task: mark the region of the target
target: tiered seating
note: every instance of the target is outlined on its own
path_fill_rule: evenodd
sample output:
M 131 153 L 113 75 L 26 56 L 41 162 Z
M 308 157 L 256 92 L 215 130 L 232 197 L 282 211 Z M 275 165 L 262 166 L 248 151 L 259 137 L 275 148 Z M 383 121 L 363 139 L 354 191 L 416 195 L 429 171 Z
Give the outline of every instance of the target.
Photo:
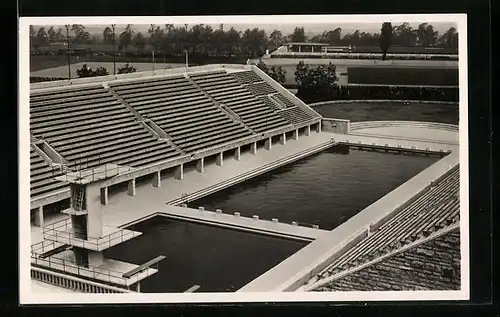
M 293 108 L 289 108 L 279 111 L 278 113 L 292 124 L 296 124 L 308 121 L 309 120 L 313 119 L 313 117 L 298 107 L 291 107 Z
M 251 131 L 247 129 L 240 122 L 233 120 L 218 107 L 201 91 L 187 79 L 183 76 L 149 79 L 128 83 L 116 83 L 110 86 L 132 107 L 144 117 L 152 119 L 158 126 L 168 133 L 174 143 L 187 152 L 193 152 L 203 148 L 214 146 L 251 135 Z
M 139 123 L 129 109 L 108 92 L 100 84 L 85 88 L 69 88 L 64 90 L 37 92 L 31 93 L 30 108 L 30 127 L 33 135 L 46 141 L 64 158 L 72 165 L 86 167 L 92 167 L 108 163 L 112 163 L 137 167 L 164 160 L 179 153 L 165 142 L 157 140 L 146 128 Z
M 259 96 L 261 97 L 257 97 L 262 103 L 267 105 L 267 106 L 275 111 L 281 110 L 283 108 L 281 108 L 271 100 L 270 101 L 269 96 Z
M 230 74 L 240 83 L 243 84 L 249 84 L 263 81 L 264 80 L 255 73 L 256 72 L 250 71 L 243 71 L 239 72 L 234 72 Z
M 53 179 L 56 177 L 62 175 L 62 173 L 59 169 L 51 167 L 39 154 L 31 145 L 30 150 L 30 183 L 31 197 L 35 197 L 44 194 L 66 188 L 69 184 Z
M 440 183 L 433 187 L 417 199 L 391 219 L 358 244 L 336 260 L 326 269 L 319 274 L 321 278 L 336 274 L 351 268 L 361 265 L 419 239 L 459 221 L 459 169 L 457 165 Z
M 232 76 L 223 70 L 206 73 L 190 75 L 191 79 L 211 96 L 215 99 L 228 107 L 241 118 L 243 122 L 257 133 L 281 127 L 287 126 L 288 124 L 285 119 L 276 114 L 268 107 L 260 101 L 235 80 Z
M 282 95 L 278 93 L 273 95 L 272 94 L 272 99 L 273 98 L 283 105 L 288 108 L 290 107 L 294 107 L 295 105 L 294 103 L 289 100 L 289 99 Z
M 258 83 L 257 83 L 246 85 L 246 88 L 252 93 L 256 96 L 266 95 L 276 93 L 278 92 L 271 86 L 266 82 L 260 82 Z
M 460 290 L 460 231 L 456 230 L 426 242 L 418 246 L 392 256 L 382 261 L 345 275 L 313 290 L 318 291 L 392 291 L 405 290 L 409 291 L 418 290 Z M 450 276 L 442 273 L 444 268 L 453 270 Z

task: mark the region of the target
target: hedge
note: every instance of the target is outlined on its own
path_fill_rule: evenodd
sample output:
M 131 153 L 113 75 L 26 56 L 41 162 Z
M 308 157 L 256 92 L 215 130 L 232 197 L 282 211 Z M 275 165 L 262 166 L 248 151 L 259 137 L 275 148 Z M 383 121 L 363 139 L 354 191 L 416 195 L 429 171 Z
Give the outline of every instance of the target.
M 53 81 L 66 80 L 69 78 L 65 77 L 45 77 L 31 76 L 30 79 L 30 83 L 44 82 L 49 81 Z
M 318 89 L 314 88 L 310 89 L 299 88 L 297 92 L 296 96 L 305 102 L 310 103 L 333 100 L 361 100 L 365 99 L 378 100 L 427 100 L 451 102 L 458 102 L 459 98 L 459 87 L 425 87 L 381 86 L 334 86 L 332 87 L 326 87 Z

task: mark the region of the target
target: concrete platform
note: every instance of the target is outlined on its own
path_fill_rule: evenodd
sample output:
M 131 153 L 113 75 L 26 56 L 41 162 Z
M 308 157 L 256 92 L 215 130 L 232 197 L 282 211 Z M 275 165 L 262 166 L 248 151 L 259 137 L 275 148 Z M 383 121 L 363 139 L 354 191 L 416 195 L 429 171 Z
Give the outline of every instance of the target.
M 64 229 L 58 230 L 45 229 L 43 236 L 45 240 L 55 241 L 56 242 L 95 251 L 103 251 L 109 248 L 142 235 L 142 233 L 140 232 L 108 226 L 103 226 L 102 237 L 96 238 L 88 237 L 87 240 L 76 238 L 74 228 L 69 227 Z
M 31 263 L 36 264 L 45 268 L 49 268 L 54 269 L 103 282 L 128 287 L 158 272 L 158 270 L 153 268 L 148 268 L 144 271 L 129 278 L 122 277 L 123 274 L 139 267 L 139 265 L 105 258 L 102 264 L 96 267 L 88 268 L 79 267 L 75 265 L 74 255 L 72 251 L 66 251 L 62 253 L 45 259 L 32 259 Z
M 295 239 L 311 241 L 317 239 L 329 231 L 327 230 L 312 228 L 285 223 L 275 222 L 267 220 L 257 219 L 230 214 L 204 210 L 173 206 L 167 206 L 160 210 L 157 210 L 157 214 L 171 218 L 203 223 L 218 226 L 237 229 L 249 232 L 261 233 Z
M 380 127 L 376 128 L 368 128 L 358 129 L 350 133 L 354 135 L 387 138 L 393 138 L 410 140 L 419 142 L 446 143 L 457 145 L 459 144 L 459 135 L 458 131 L 446 131 L 439 129 L 426 129 L 415 127 Z

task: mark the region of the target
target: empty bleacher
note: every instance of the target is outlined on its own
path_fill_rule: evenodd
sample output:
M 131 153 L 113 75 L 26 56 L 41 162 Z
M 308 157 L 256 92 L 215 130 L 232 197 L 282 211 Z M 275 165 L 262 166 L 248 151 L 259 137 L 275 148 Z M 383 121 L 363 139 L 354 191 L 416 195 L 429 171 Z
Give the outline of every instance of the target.
M 243 122 L 255 132 L 258 133 L 265 131 L 287 126 L 289 123 L 279 115 L 275 114 L 273 110 L 264 104 L 243 87 L 234 77 L 228 74 L 225 70 L 202 73 L 189 75 L 191 79 L 209 95 L 214 99 L 228 107 L 241 118 Z
M 392 256 L 373 264 L 339 277 L 324 285 L 314 289 L 314 291 L 391 291 L 438 290 L 459 290 L 461 278 L 460 265 L 461 258 L 460 249 L 460 230 L 454 230 L 448 233 Z
M 174 144 L 188 153 L 243 138 L 252 134 L 244 125 L 236 120 L 232 119 L 201 91 L 184 76 L 174 76 L 176 77 L 149 78 L 131 82 L 117 82 L 109 85 L 125 102 L 145 118 L 150 119 L 168 134 Z
M 63 174 L 60 169 L 52 167 L 48 162 L 44 160 L 36 150 L 30 145 L 30 192 L 31 197 L 35 197 L 51 192 L 66 188 L 67 187 L 67 183 L 56 180 L 54 178 Z
M 292 108 L 288 108 L 278 111 L 278 113 L 288 121 L 293 124 L 296 124 L 308 121 L 309 120 L 313 119 L 313 117 L 298 107 L 290 107 Z
M 242 71 L 238 72 L 234 72 L 230 74 L 240 83 L 243 84 L 249 84 L 263 81 L 264 80 L 255 73 L 256 72 L 250 71 Z
M 431 188 L 402 210 L 398 214 L 374 231 L 367 237 L 336 260 L 318 275 L 321 279 L 363 264 L 394 251 L 419 239 L 424 238 L 437 231 L 459 221 L 459 170 L 458 165 L 436 185 Z
M 249 84 L 244 87 L 248 88 L 246 89 L 256 96 L 266 95 L 271 94 L 277 93 L 277 91 L 270 85 L 266 82 L 259 82 L 257 83 Z
M 91 167 L 109 163 L 139 167 L 167 159 L 175 156 L 179 153 L 164 141 L 160 141 L 148 132 L 146 128 L 138 122 L 130 110 L 99 84 L 84 88 L 66 88 L 66 90 L 33 92 L 30 97 L 30 128 L 33 136 L 45 140 L 65 159 L 74 167 L 82 166 Z
M 281 104 L 285 107 L 289 108 L 291 107 L 295 107 L 295 104 L 289 100 L 289 99 L 282 95 L 278 93 L 269 96 Z

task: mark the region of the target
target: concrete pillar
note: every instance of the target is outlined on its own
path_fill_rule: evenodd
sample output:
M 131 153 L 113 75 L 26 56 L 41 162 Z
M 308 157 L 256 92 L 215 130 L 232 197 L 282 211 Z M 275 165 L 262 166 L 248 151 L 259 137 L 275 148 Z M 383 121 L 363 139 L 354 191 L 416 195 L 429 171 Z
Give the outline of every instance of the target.
M 89 250 L 88 253 L 88 257 L 89 265 L 92 266 L 99 266 L 103 264 L 104 260 L 103 253 L 101 252 L 97 252 Z
M 153 174 L 153 187 L 161 187 L 161 171 L 158 171 Z
M 296 130 L 294 130 L 293 134 L 293 138 L 294 140 L 298 140 L 299 136 L 299 132 L 297 128 Z
M 108 188 L 107 186 L 100 189 L 100 196 L 101 204 L 105 206 L 106 205 L 107 205 L 109 201 L 108 198 Z
M 319 133 L 321 132 L 321 123 L 318 123 L 316 126 L 316 132 Z
M 175 170 L 175 179 L 180 180 L 184 179 L 183 178 L 183 164 L 180 164 Z
M 136 186 L 135 179 L 132 179 L 128 181 L 128 195 L 131 196 L 135 196 L 136 192 Z
M 272 140 L 270 136 L 265 142 L 265 149 L 267 150 L 271 150 L 272 148 Z
M 310 126 L 307 126 L 305 130 L 305 136 L 310 136 L 311 131 Z
M 140 292 L 140 282 L 137 282 L 136 291 L 136 292 Z
M 43 207 L 42 205 L 35 210 L 35 217 L 34 222 L 35 220 L 35 226 L 38 227 L 43 228 L 44 224 Z
M 253 142 L 251 145 L 251 153 L 254 155 L 258 154 L 257 153 L 257 142 Z
M 283 132 L 280 136 L 280 143 L 281 145 L 285 145 L 286 143 L 286 134 L 284 133 Z
M 242 148 L 238 147 L 235 149 L 234 158 L 236 160 L 240 160 L 241 154 L 241 149 Z
M 203 173 L 204 171 L 204 159 L 203 157 L 199 159 L 196 164 L 196 168 L 199 173 Z
M 223 152 L 221 152 L 217 154 L 216 161 L 216 165 L 219 166 L 223 166 Z

